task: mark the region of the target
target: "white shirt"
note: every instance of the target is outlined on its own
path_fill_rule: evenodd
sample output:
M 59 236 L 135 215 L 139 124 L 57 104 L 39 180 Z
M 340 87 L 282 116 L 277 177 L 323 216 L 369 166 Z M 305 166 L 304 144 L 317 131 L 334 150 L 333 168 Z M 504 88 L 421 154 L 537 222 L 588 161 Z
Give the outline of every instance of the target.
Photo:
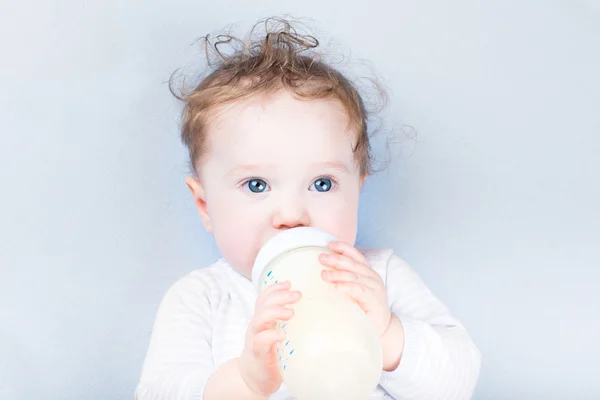
M 243 349 L 247 327 L 253 315 L 257 293 L 251 281 L 233 269 L 223 258 L 209 267 L 193 271 L 174 284 L 167 292 L 159 308 L 142 372 L 135 396 L 136 400 L 201 400 L 206 382 L 212 373 L 225 362 L 240 355 Z M 411 267 L 389 249 L 359 249 L 386 284 L 388 300 L 391 311 L 401 320 L 405 334 L 405 343 L 401 361 L 397 369 L 390 372 L 382 371 L 380 383 L 369 399 L 422 400 L 447 400 L 471 398 L 479 373 L 480 365 L 480 353 L 459 321 L 452 317 L 446 308 L 428 289 Z M 274 400 L 290 400 L 295 399 L 284 384 L 270 399 Z

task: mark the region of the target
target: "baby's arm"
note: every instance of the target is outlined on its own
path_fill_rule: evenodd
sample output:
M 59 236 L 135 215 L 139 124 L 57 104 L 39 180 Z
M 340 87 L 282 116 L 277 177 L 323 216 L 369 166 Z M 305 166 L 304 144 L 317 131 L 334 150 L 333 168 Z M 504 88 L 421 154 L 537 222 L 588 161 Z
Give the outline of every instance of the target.
M 135 395 L 135 400 L 183 400 L 202 399 L 202 394 L 207 381 L 214 369 L 211 347 L 211 310 L 208 298 L 208 284 L 200 278 L 188 275 L 173 285 L 164 296 L 157 314 L 141 376 Z
M 284 335 L 279 329 L 275 329 L 275 319 L 288 320 L 294 312 L 285 306 L 299 301 L 300 293 L 291 291 L 287 281 L 272 285 L 258 296 L 255 312 L 246 335 L 246 343 L 242 355 L 228 361 L 218 367 L 214 365 L 212 351 L 211 300 L 220 298 L 219 287 L 207 273 L 185 277 L 168 290 L 159 308 L 142 373 L 135 395 L 135 400 L 265 400 L 280 387 L 281 381 L 275 354 L 275 343 L 283 339 Z
M 393 255 L 388 262 L 386 277 L 387 294 L 392 313 L 401 321 L 401 333 L 397 338 L 402 342 L 402 353 L 398 367 L 392 371 L 384 371 L 380 384 L 395 400 L 427 399 L 432 400 L 459 400 L 471 398 L 479 373 L 481 356 L 464 327 L 456 319 L 452 317 L 444 305 L 432 294 L 412 268 L 397 256 Z
M 166 293 L 159 307 L 142 372 L 135 394 L 135 400 L 183 400 L 202 399 L 204 388 L 208 379 L 214 370 L 211 343 L 211 310 L 209 300 L 209 287 L 211 279 L 207 276 L 194 276 L 188 275 L 173 285 Z M 206 277 L 208 282 L 201 279 Z
M 166 294 L 159 307 L 141 377 L 135 393 L 135 400 L 211 400 L 211 396 L 204 393 L 210 377 L 212 387 L 211 392 L 220 394 L 213 399 L 259 399 L 248 390 L 239 373 L 237 359 L 233 359 L 217 368 L 214 366 L 211 345 L 211 310 L 209 300 L 209 287 L 212 283 L 210 277 L 205 281 L 198 277 L 187 276 L 172 286 Z

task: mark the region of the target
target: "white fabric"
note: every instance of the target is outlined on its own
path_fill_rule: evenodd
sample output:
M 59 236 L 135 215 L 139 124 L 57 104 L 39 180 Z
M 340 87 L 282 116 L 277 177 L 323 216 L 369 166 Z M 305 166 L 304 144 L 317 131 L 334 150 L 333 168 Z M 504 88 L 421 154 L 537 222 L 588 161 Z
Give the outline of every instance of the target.
M 136 395 L 136 400 L 201 400 L 204 387 L 209 377 L 221 364 L 240 355 L 243 348 L 246 329 L 253 314 L 256 292 L 250 280 L 236 272 L 223 258 L 212 265 L 192 272 L 175 283 L 167 292 L 159 308 Z M 389 304 L 392 311 L 401 320 L 405 333 L 405 347 L 399 367 L 394 371 L 382 373 L 380 384 L 369 399 L 407 399 L 439 400 L 470 399 L 480 370 L 480 354 L 460 322 L 451 316 L 446 308 L 428 289 L 423 282 L 407 263 L 387 249 L 359 249 L 386 283 Z M 290 400 L 294 398 L 284 385 L 270 398 L 274 400 Z

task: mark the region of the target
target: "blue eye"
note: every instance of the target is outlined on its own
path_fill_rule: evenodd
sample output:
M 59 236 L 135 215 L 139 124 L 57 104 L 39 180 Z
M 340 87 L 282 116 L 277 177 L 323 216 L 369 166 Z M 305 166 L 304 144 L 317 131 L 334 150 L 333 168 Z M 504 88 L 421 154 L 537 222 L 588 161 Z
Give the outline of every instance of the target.
M 267 190 L 268 186 L 268 185 L 264 180 L 255 178 L 256 179 L 251 179 L 245 182 L 243 186 L 247 186 L 250 191 L 254 193 L 261 193 Z
M 323 177 L 316 180 L 315 180 L 311 186 L 311 187 L 315 187 L 316 191 L 322 192 L 326 192 L 331 190 L 333 186 L 333 181 L 329 178 Z

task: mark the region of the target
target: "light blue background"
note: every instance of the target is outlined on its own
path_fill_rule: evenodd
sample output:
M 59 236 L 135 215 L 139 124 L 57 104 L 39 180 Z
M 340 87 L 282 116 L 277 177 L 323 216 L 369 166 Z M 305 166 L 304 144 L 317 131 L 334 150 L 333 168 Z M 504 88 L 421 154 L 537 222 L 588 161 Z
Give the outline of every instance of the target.
M 390 125 L 409 124 L 417 131 L 417 141 L 404 140 L 395 149 L 395 163 L 366 184 L 360 212 L 360 244 L 394 247 L 468 328 L 483 354 L 483 367 L 475 399 L 600 399 L 600 322 L 600 193 L 597 175 L 600 170 L 600 5 L 595 1 L 301 1 L 95 1 L 2 1 L 0 12 L 0 399 L 131 399 L 141 369 L 155 312 L 165 290 L 179 277 L 214 260 L 219 255 L 210 237 L 204 233 L 184 184 L 186 156 L 177 136 L 179 106 L 163 83 L 176 68 L 197 65 L 200 47 L 191 43 L 199 36 L 236 23 L 241 34 L 257 19 L 282 12 L 318 20 L 322 31 L 333 36 L 354 58 L 371 60 L 390 92 L 391 104 L 384 115 Z

